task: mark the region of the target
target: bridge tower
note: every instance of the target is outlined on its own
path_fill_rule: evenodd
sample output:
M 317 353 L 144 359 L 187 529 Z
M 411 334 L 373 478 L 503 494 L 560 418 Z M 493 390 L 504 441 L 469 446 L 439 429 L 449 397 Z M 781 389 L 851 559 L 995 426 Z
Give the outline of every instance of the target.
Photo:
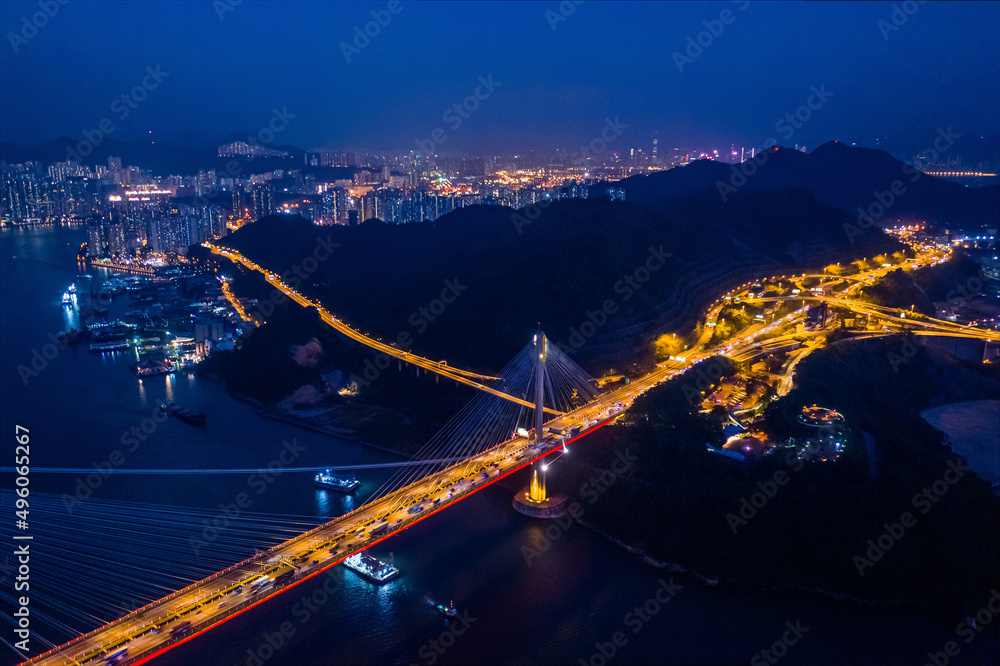
M 534 337 L 535 347 L 534 362 L 535 392 L 534 425 L 532 438 L 535 445 L 541 446 L 544 438 L 544 413 L 545 365 L 547 350 L 547 339 L 544 333 L 540 331 Z M 540 463 L 537 461 L 532 464 L 532 477 L 527 498 L 534 503 L 542 503 L 547 500 L 544 471 L 540 475 L 539 471 Z
M 557 495 L 551 498 L 547 496 L 545 476 L 545 465 L 537 461 L 531 464 L 532 474 L 530 485 L 514 496 L 512 504 L 515 510 L 525 515 L 542 518 L 553 518 L 564 514 L 568 498 L 564 495 Z M 540 331 L 534 335 L 535 352 L 533 359 L 533 369 L 535 385 L 534 428 L 530 438 L 533 444 L 540 447 L 544 446 L 544 405 L 546 378 L 546 359 L 548 351 L 548 342 L 544 332 Z

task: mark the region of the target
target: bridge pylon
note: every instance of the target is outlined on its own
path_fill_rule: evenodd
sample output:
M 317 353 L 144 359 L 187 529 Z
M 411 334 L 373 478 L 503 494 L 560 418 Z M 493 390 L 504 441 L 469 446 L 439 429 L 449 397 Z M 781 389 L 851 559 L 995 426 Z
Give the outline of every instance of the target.
M 562 494 L 551 497 L 547 496 L 545 474 L 546 466 L 539 461 L 531 463 L 532 476 L 529 485 L 515 495 L 512 504 L 518 512 L 531 517 L 544 518 L 554 518 L 565 514 L 568 497 Z M 546 381 L 546 362 L 548 351 L 548 340 L 543 331 L 538 331 L 534 337 L 535 350 L 533 368 L 535 393 L 534 416 L 534 427 L 529 440 L 536 446 L 544 446 L 544 404 Z

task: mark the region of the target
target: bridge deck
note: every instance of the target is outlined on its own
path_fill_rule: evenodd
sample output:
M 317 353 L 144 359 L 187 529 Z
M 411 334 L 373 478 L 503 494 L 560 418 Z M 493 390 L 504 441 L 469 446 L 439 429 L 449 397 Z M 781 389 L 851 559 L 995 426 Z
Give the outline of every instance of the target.
M 130 664 L 139 664 L 332 567 L 352 555 L 374 545 L 562 447 L 564 442 L 546 438 L 540 448 L 530 447 L 527 438 L 517 437 L 429 476 L 189 586 L 24 663 L 52 665 L 102 664 L 102 656 L 128 647 Z M 590 404 L 547 422 L 546 426 L 563 429 L 581 425 L 580 433 L 565 443 L 572 442 L 607 424 L 621 413 L 638 393 L 678 372 L 680 364 L 670 364 L 630 384 L 602 396 Z M 255 592 L 251 583 L 265 575 L 274 579 L 294 571 L 280 586 L 270 584 Z M 185 622 L 191 622 L 190 632 L 172 636 L 170 632 Z M 373 538 L 369 530 L 384 524 L 390 525 L 387 531 Z M 410 509 L 419 504 L 425 508 L 412 514 Z

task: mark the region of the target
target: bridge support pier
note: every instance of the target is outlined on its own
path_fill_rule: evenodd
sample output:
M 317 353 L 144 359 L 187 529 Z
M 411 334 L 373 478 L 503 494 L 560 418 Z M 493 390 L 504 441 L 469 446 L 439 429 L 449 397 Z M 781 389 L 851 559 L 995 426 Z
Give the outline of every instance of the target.
M 528 486 L 514 496 L 512 503 L 513 508 L 524 515 L 541 518 L 554 518 L 565 514 L 568 497 L 564 495 L 548 496 L 546 490 L 544 467 L 536 462 L 531 466 L 532 478 Z M 545 377 L 545 364 L 547 353 L 547 339 L 544 333 L 539 330 L 534 339 L 536 348 L 534 368 L 535 378 L 535 407 L 534 415 L 535 425 L 532 436 L 536 446 L 543 446 Z
M 562 494 L 558 494 L 550 497 L 546 494 L 544 472 L 540 471 L 537 463 L 532 466 L 532 478 L 529 484 L 514 496 L 511 504 L 515 510 L 524 515 L 537 518 L 555 518 L 565 514 L 568 503 L 568 497 Z

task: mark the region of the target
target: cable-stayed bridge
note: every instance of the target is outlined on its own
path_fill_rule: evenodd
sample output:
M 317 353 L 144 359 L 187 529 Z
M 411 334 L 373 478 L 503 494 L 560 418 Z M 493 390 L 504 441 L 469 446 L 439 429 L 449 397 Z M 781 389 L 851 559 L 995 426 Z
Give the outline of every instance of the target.
M 482 488 L 570 444 L 612 420 L 628 405 L 639 384 L 599 396 L 590 377 L 539 332 L 490 385 L 495 391 L 480 393 L 376 492 L 374 499 L 353 511 L 287 539 L 258 554 L 231 565 L 26 662 L 32 664 L 104 664 L 109 655 L 122 654 L 122 663 L 141 664 L 365 549 L 475 493 Z M 663 367 L 647 378 L 648 386 L 667 377 L 671 371 Z M 288 517 L 288 527 L 302 529 L 302 517 Z M 142 552 L 152 565 L 158 561 L 153 548 Z M 252 539 L 252 529 L 237 530 L 238 538 Z M 193 520 L 179 511 L 168 520 Z M 142 576 L 142 565 L 130 565 Z M 267 576 L 267 585 L 253 585 Z M 548 411 L 558 415 L 545 422 Z
M 268 281 L 302 306 L 317 308 L 324 322 L 353 339 L 406 362 L 479 389 L 480 393 L 462 410 L 379 490 L 372 502 L 319 526 L 299 517 L 245 516 L 250 527 L 237 529 L 234 543 L 261 542 L 260 529 L 270 525 L 273 535 L 295 533 L 290 539 L 276 537 L 270 549 L 225 567 L 224 550 L 219 570 L 199 580 L 177 575 L 173 580 L 190 584 L 27 662 L 33 664 L 105 664 L 108 656 L 119 655 L 122 663 L 141 664 L 331 567 L 551 453 L 566 450 L 567 445 L 613 420 L 647 389 L 690 368 L 714 353 L 752 344 L 761 333 L 782 334 L 795 320 L 793 315 L 762 330 L 737 335 L 726 345 L 692 351 L 619 389 L 598 396 L 587 374 L 540 333 L 495 377 L 456 368 L 402 351 L 347 326 L 318 304 L 292 290 L 277 277 L 233 251 L 211 246 L 212 251 L 264 274 Z M 834 297 L 793 299 L 828 301 L 877 314 L 935 334 L 996 340 L 997 332 L 930 319 L 906 319 L 903 311 L 872 306 Z M 202 518 L 189 509 L 160 509 L 159 521 L 167 527 Z M 107 501 L 96 506 L 114 511 L 140 511 L 136 519 L 149 520 L 148 512 Z M 125 596 L 114 599 L 114 608 L 122 612 L 135 605 Z M 141 562 L 123 563 L 139 576 L 152 570 Z M 148 566 L 157 562 L 156 553 L 139 549 L 139 558 L 149 554 Z M 80 619 L 96 619 L 85 609 L 72 609 Z M 164 473 L 178 470 L 132 470 L 136 473 Z M 65 525 L 84 534 L 87 527 Z M 161 579 L 151 584 L 168 591 Z M 219 474 L 241 470 L 212 470 Z

